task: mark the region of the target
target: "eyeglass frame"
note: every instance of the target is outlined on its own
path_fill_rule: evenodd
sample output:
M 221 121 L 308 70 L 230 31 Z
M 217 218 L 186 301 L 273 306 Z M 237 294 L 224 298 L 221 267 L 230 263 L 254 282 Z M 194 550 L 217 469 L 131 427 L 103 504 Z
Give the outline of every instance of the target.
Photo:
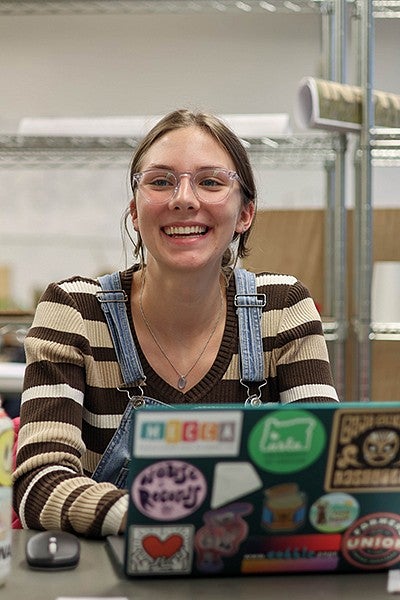
M 175 198 L 180 188 L 181 182 L 181 178 L 184 176 L 188 176 L 191 189 L 198 200 L 207 204 L 218 204 L 224 201 L 228 196 L 232 189 L 234 181 L 237 181 L 243 188 L 243 184 L 239 175 L 236 171 L 228 169 L 224 167 L 218 167 L 203 167 L 198 169 L 193 172 L 176 172 L 172 169 L 165 169 L 156 167 L 133 173 L 131 177 L 131 183 L 133 191 L 136 185 L 139 188 L 141 177 L 146 173 L 154 171 L 164 171 L 167 173 L 171 173 L 176 178 L 177 182 L 170 197 L 169 197 L 162 202 L 153 202 L 147 198 L 146 194 L 143 193 L 145 200 L 151 204 L 158 205 L 166 204 Z M 205 171 L 212 171 L 214 170 L 222 172 L 228 175 L 231 182 L 231 184 L 225 196 L 219 200 L 212 202 L 205 200 L 199 196 L 194 186 L 194 182 L 193 178 L 200 172 Z

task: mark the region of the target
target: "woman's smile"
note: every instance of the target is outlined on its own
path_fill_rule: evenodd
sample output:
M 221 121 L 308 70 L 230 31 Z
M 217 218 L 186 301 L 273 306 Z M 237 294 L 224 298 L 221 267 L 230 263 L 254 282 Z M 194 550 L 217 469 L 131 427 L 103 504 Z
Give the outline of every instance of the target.
M 174 225 L 162 227 L 162 231 L 169 237 L 176 238 L 176 239 L 183 238 L 190 238 L 194 237 L 205 236 L 209 230 L 209 227 L 202 225 Z

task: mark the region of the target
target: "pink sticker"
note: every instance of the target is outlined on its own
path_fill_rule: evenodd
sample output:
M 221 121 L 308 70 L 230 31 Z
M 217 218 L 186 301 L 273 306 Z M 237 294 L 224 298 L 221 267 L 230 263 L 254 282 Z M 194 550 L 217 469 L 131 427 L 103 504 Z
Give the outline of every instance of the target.
M 195 512 L 203 502 L 206 495 L 207 485 L 204 477 L 200 470 L 189 463 L 177 460 L 169 460 L 156 462 L 144 469 L 134 480 L 131 491 L 133 502 L 140 512 L 156 520 L 170 521 L 182 518 Z

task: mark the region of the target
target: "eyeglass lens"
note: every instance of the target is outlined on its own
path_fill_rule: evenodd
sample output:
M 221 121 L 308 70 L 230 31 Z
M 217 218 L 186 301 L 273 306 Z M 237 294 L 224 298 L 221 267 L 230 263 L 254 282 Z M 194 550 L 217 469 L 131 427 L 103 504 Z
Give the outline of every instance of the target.
M 181 183 L 181 179 L 184 175 L 188 177 L 193 191 L 197 198 L 205 202 L 212 203 L 218 203 L 225 199 L 231 190 L 234 180 L 238 178 L 236 173 L 225 169 L 212 168 L 210 169 L 201 169 L 193 173 L 185 173 L 177 174 L 171 171 L 160 169 L 151 169 L 134 175 L 140 191 L 150 202 L 162 204 L 172 199 L 177 192 Z

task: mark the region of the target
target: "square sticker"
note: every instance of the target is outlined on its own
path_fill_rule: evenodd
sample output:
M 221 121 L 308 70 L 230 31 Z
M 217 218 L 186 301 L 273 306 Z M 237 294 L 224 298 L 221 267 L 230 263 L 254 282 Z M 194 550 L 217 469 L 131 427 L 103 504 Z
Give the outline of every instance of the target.
M 190 574 L 192 569 L 194 525 L 175 525 L 159 526 L 133 525 L 129 527 L 126 571 L 128 575 L 147 575 L 156 574 L 169 575 Z

